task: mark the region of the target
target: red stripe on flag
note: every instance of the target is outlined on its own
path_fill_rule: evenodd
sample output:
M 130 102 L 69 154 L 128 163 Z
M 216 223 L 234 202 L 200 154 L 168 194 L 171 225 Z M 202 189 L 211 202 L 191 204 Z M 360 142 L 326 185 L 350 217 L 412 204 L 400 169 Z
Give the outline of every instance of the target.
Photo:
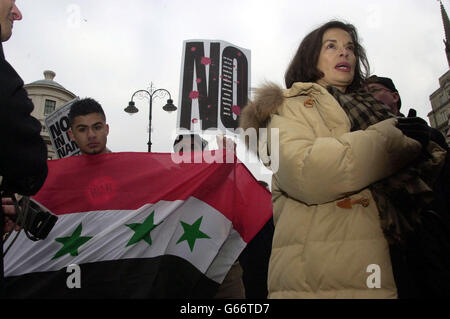
M 272 206 L 270 193 L 258 183 L 246 167 L 235 158 L 233 163 L 185 163 L 177 164 L 172 161 L 171 154 L 141 153 L 110 153 L 101 155 L 77 156 L 56 160 L 48 161 L 49 173 L 44 186 L 34 198 L 57 215 L 92 211 L 115 210 L 134 210 L 146 204 L 152 204 L 162 201 L 186 200 L 189 196 L 193 196 L 209 204 L 231 220 L 235 229 L 239 232 L 244 241 L 248 242 L 262 227 L 272 215 Z M 226 157 L 224 153 L 220 155 L 225 162 Z

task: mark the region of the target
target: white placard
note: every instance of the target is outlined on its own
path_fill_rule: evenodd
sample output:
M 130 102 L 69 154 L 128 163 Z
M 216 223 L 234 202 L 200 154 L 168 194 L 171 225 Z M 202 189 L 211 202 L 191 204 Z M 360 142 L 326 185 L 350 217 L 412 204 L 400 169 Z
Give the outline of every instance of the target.
M 68 133 L 70 126 L 68 116 L 71 106 L 75 101 L 79 100 L 79 98 L 75 98 L 62 106 L 47 116 L 44 121 L 49 133 L 50 139 L 54 150 L 58 158 L 62 158 L 80 154 L 80 150 L 75 142 L 70 140 Z
M 183 50 L 180 85 L 179 104 L 180 108 L 178 113 L 177 130 L 184 133 L 188 131 L 195 133 L 225 134 L 234 131 L 238 126 L 238 119 L 242 108 L 247 104 L 250 90 L 250 73 L 251 57 L 250 50 L 244 49 L 227 42 L 219 40 L 185 40 L 183 44 Z

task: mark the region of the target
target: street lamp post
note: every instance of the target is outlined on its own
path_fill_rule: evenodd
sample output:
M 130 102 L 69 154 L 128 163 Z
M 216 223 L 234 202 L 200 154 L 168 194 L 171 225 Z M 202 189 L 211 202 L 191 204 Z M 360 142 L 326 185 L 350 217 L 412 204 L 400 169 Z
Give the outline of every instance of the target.
M 152 104 L 153 98 L 157 92 L 161 92 L 165 95 L 168 94 L 169 98 L 166 105 L 163 108 L 163 110 L 169 113 L 178 109 L 173 103 L 170 92 L 163 88 L 159 89 L 153 91 L 152 85 L 150 88 L 150 92 L 146 90 L 139 90 L 133 93 L 131 100 L 128 105 L 124 110 L 126 112 L 130 114 L 137 113 L 139 111 L 135 105 L 135 103 L 133 100 L 134 96 L 139 93 L 147 93 L 149 96 L 149 135 L 148 148 L 148 152 L 151 152 L 151 147 L 152 141 L 151 143 L 152 115 Z

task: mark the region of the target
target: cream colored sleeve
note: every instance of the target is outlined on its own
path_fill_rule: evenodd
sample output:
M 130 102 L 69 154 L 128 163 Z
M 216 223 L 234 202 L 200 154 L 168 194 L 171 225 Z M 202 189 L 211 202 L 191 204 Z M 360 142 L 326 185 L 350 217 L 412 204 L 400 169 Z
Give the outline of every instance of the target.
M 268 128 L 279 128 L 279 164 L 278 171 L 274 173 L 282 190 L 292 197 L 309 205 L 320 204 L 335 200 L 342 197 L 346 194 L 358 191 L 381 179 L 388 177 L 406 165 L 418 155 L 421 149 L 420 143 L 403 135 L 401 131 L 395 127 L 397 119 L 390 119 L 377 123 L 364 130 L 349 132 L 337 138 L 331 137 L 316 137 L 313 129 L 306 120 L 289 118 L 274 114 Z

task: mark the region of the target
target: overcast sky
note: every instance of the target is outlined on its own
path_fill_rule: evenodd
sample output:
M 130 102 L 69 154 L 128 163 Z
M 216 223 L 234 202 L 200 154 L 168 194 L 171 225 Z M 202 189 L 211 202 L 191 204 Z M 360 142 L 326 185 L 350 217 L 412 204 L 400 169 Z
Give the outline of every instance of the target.
M 146 152 L 148 137 L 148 100 L 135 100 L 140 112 L 131 116 L 123 111 L 135 90 L 148 89 L 152 81 L 155 87 L 168 89 L 178 107 L 178 100 L 183 40 L 192 39 L 224 40 L 251 51 L 251 86 L 256 87 L 265 81 L 272 81 L 282 85 L 284 73 L 300 42 L 307 33 L 330 19 L 340 19 L 355 25 L 366 49 L 371 68 L 371 73 L 392 78 L 401 95 L 403 114 L 411 107 L 417 109 L 419 116 L 426 118 L 431 109 L 429 97 L 439 86 L 438 80 L 448 69 L 443 40 L 445 36 L 438 1 L 434 0 L 318 0 L 312 1 L 292 0 L 209 0 L 78 0 L 16 0 L 24 20 L 14 22 L 13 37 L 3 45 L 7 59 L 27 83 L 43 79 L 43 70 L 53 70 L 56 74 L 56 81 L 78 96 L 96 98 L 104 107 L 110 127 L 108 146 L 112 151 L 127 151 Z M 170 152 L 175 135 L 177 112 L 169 114 L 161 110 L 166 100 L 155 99 L 153 105 L 152 152 Z M 446 9 L 450 10 L 449 0 L 442 0 Z

